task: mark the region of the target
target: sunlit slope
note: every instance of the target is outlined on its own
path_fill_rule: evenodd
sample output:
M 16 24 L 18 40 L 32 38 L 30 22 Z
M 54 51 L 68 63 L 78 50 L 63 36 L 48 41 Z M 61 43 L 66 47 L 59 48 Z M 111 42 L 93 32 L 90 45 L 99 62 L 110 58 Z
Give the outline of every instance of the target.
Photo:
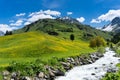
M 38 32 L 28 32 L 30 33 L 25 33 L 13 35 L 10 36 L 0 37 L 0 57 L 6 58 L 10 58 L 13 57 L 11 58 L 22 57 L 41 57 L 42 54 L 48 54 L 50 55 L 54 53 L 59 54 L 62 56 L 71 55 L 69 56 L 73 55 L 73 51 L 80 53 L 85 52 L 87 48 L 88 49 L 93 50 L 88 47 L 88 43 L 84 42 L 80 40 L 76 40 L 72 42 L 72 41 L 67 39 L 67 40 L 64 39 L 60 37 L 56 37 L 45 34 Z M 77 54 L 76 52 L 75 54 Z M 63 54 L 65 55 L 62 55 Z
M 72 42 L 71 40 L 62 38 L 63 37 L 57 36 L 59 37 L 55 36 L 51 36 L 47 34 L 39 32 L 27 32 L 29 33 L 14 34 L 16 35 L 6 36 L 0 37 L 0 66 L 2 65 L 6 66 L 7 65 L 14 60 L 16 61 L 23 62 L 28 61 L 32 61 L 39 58 L 43 60 L 47 60 L 53 57 L 65 57 L 77 55 L 85 53 L 93 52 L 94 50 L 90 48 L 89 49 L 89 44 L 86 42 L 80 40 L 76 40 Z

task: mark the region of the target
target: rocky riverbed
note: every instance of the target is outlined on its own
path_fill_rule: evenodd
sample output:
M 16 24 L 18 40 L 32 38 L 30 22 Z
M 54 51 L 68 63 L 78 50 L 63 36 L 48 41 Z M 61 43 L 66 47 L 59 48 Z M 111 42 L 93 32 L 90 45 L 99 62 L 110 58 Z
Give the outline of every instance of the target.
M 116 66 L 117 63 L 119 63 L 120 58 L 118 58 L 114 56 L 116 53 L 108 48 L 106 48 L 106 54 L 105 52 L 104 57 L 101 58 L 94 63 L 87 65 L 86 65 L 75 67 L 69 71 L 67 72 L 66 72 L 65 76 L 58 77 L 54 80 L 99 80 L 104 76 L 106 76 L 104 75 L 108 72 L 116 72 L 118 70 Z

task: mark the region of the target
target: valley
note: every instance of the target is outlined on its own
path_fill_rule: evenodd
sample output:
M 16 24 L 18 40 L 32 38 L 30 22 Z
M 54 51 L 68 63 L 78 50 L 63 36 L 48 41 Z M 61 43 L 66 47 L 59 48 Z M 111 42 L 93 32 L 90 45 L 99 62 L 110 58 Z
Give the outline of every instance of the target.
M 101 56 L 96 59 L 97 58 L 90 57 L 91 55 L 96 53 L 97 51 L 99 55 L 102 54 L 102 56 L 105 52 L 104 49 L 109 46 L 114 45 L 111 41 L 116 39 L 113 38 L 117 36 L 116 40 L 117 38 L 118 41 L 115 43 L 119 42 L 119 36 L 118 38 L 117 34 L 113 34 L 113 32 L 108 32 L 100 30 L 94 28 L 89 25 L 85 25 L 80 23 L 76 20 L 73 18 L 67 17 L 67 18 L 47 19 L 41 19 L 37 21 L 25 26 L 25 27 L 15 30 L 11 32 L 7 31 L 5 35 L 0 37 L 0 70 L 3 71 L 7 70 L 10 74 L 8 75 L 7 79 L 11 78 L 9 76 L 12 76 L 12 73 L 16 72 L 17 75 L 18 71 L 22 72 L 17 76 L 12 79 L 17 78 L 23 77 L 21 78 L 26 78 L 26 76 L 30 77 L 34 77 L 37 73 L 46 75 L 49 78 L 44 78 L 42 79 L 50 80 L 54 80 L 59 73 L 59 76 L 63 75 L 67 70 L 74 69 L 75 66 L 80 66 L 90 64 L 90 65 L 94 64 L 95 61 L 101 57 Z M 71 64 L 66 68 L 64 65 L 68 64 L 66 62 L 70 57 L 71 60 L 75 58 L 75 62 L 72 63 L 72 60 L 69 64 Z M 78 55 L 82 60 L 81 63 L 77 64 L 73 64 L 79 62 L 76 60 Z M 1 79 L 7 77 L 5 76 L 1 76 Z M 46 66 L 48 66 L 50 69 L 47 70 Z M 26 72 L 24 72 L 24 69 L 26 69 Z M 59 72 L 57 74 L 56 70 L 57 71 Z M 82 59 L 82 58 L 84 58 L 86 59 Z

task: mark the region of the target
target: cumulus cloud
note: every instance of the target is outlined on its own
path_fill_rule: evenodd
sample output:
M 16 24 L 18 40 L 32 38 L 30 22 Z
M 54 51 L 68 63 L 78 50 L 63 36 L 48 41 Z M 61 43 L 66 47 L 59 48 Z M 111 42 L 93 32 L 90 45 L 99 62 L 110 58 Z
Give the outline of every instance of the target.
M 44 10 L 39 10 L 41 11 L 31 13 L 29 16 L 30 17 L 31 16 L 44 14 L 47 15 L 56 16 L 60 16 L 62 14 L 58 11 L 48 10 L 42 11 Z
M 101 23 L 101 21 L 99 20 L 93 19 L 92 18 L 91 23 Z
M 51 19 L 55 19 L 55 18 L 60 16 L 62 14 L 58 11 L 48 10 L 42 11 L 44 10 L 41 10 L 37 12 L 32 12 L 31 15 L 30 13 L 28 17 L 29 17 L 25 23 L 23 24 L 26 25 L 27 25 L 40 19 L 44 19 L 48 18 Z
M 31 23 L 36 21 L 40 19 L 47 19 L 45 18 L 55 19 L 57 17 L 61 16 L 61 13 L 59 11 L 49 10 L 44 10 L 46 11 L 41 10 L 37 12 L 33 12 L 26 16 L 28 17 L 24 16 L 26 15 L 26 13 L 15 14 L 17 15 L 14 17 L 17 17 L 15 18 L 19 20 L 14 21 L 16 20 L 12 20 L 8 21 L 11 23 L 9 24 L 0 24 L 0 30 L 4 32 L 6 32 L 6 30 L 13 31 L 11 30 L 18 29 L 24 25 L 24 26 L 27 25 L 31 24 Z M 21 16 L 23 16 L 23 18 L 18 18 Z
M 67 15 L 72 15 L 74 13 L 70 12 L 67 12 Z
M 10 26 L 16 26 L 14 27 L 21 26 L 23 22 L 23 20 L 18 20 L 14 23 L 11 23 Z
M 29 17 L 28 22 L 34 22 L 40 19 L 51 18 L 49 19 L 54 19 L 51 15 L 39 14 L 37 15 L 33 15 L 30 19 Z
M 25 22 L 24 25 L 28 25 L 32 23 L 29 22 Z
M 9 31 L 11 31 L 18 28 L 14 27 L 10 27 L 9 25 L 5 24 L 0 24 L 0 31 L 3 31 L 4 33 L 8 30 Z
M 21 14 L 16 14 L 17 17 L 24 16 L 27 14 L 25 13 L 19 13 Z
M 111 21 L 116 17 L 120 17 L 120 9 L 116 10 L 110 10 L 105 14 L 100 15 L 98 18 L 94 19 L 92 19 L 91 23 L 101 23 L 103 21 L 107 21 L 105 22 L 110 21 Z
M 61 14 L 61 13 L 57 11 L 47 10 L 42 12 L 47 15 L 57 16 L 60 16 Z
M 84 17 L 79 17 L 81 18 L 77 18 L 75 19 L 82 23 L 83 21 L 84 23 L 85 19 Z

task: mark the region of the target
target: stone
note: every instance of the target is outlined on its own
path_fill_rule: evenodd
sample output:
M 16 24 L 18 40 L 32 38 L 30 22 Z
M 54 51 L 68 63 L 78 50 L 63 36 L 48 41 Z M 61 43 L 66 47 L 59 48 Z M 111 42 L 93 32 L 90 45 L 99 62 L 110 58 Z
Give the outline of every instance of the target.
M 55 74 L 51 71 L 49 71 L 50 78 L 51 77 L 55 77 Z
M 11 75 L 11 79 L 18 80 L 17 77 L 18 79 L 18 73 L 17 72 L 13 72 Z
M 44 76 L 45 79 L 49 79 L 49 75 L 48 74 Z
M 97 75 L 94 73 L 90 74 L 93 75 Z
M 70 63 L 66 62 L 68 63 L 64 62 L 61 62 L 61 64 L 65 67 L 71 66 L 70 65 Z
M 95 69 L 98 69 L 96 66 Z
M 3 80 L 7 80 L 9 79 L 5 76 L 4 75 Z
M 2 75 L 4 76 L 8 76 L 9 74 L 9 72 L 7 71 L 3 71 Z
M 13 72 L 11 75 L 11 77 L 17 77 L 18 76 L 16 72 Z
M 33 80 L 39 80 L 39 78 L 38 77 L 34 77 Z
M 21 80 L 32 80 L 30 78 L 26 76 L 25 78 L 25 76 L 20 79 Z
M 39 78 L 44 78 L 44 76 L 45 76 L 43 72 L 40 72 L 38 75 Z
M 112 62 L 109 64 L 114 64 Z
M 104 66 L 107 64 L 102 64 Z
M 66 74 L 64 72 L 58 69 L 54 74 L 56 75 L 54 76 L 64 76 Z

